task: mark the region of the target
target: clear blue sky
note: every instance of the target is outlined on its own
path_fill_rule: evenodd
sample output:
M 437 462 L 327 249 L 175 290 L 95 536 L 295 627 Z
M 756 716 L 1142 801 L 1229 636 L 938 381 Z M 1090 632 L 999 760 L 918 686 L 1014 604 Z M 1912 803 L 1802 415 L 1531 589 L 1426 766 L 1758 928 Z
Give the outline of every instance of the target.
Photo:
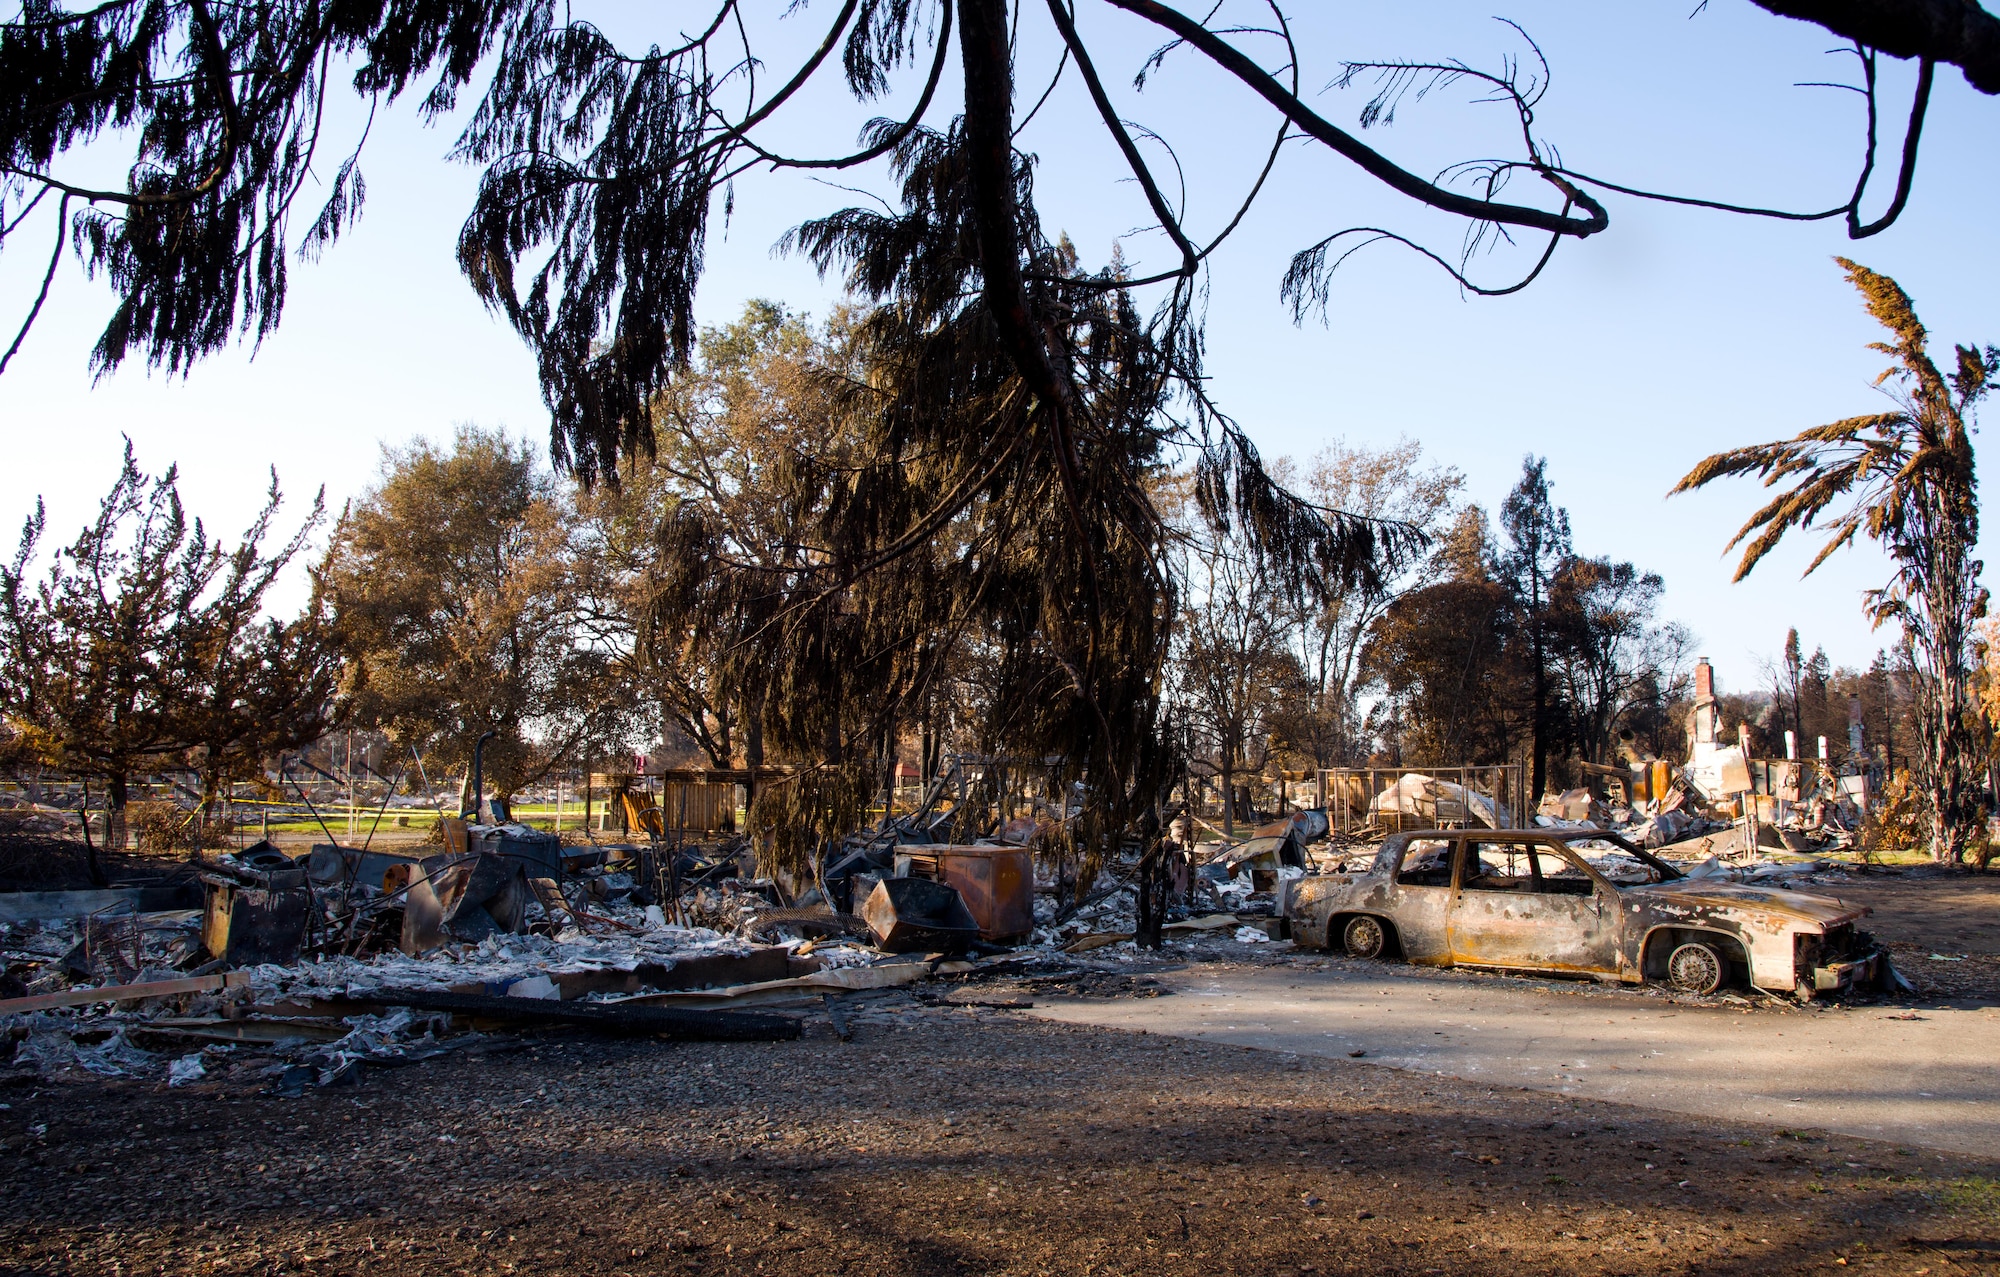
M 1745 484 L 1665 501 L 1670 484 L 1705 453 L 1877 408 L 1875 332 L 1831 258 L 1846 253 L 1901 280 L 1939 341 L 2000 341 L 1991 141 L 2000 106 L 1942 70 L 1911 210 L 1889 233 L 1855 245 L 1835 224 L 1782 224 L 1610 198 L 1611 231 L 1563 249 L 1540 281 L 1516 297 L 1466 300 L 1444 274 L 1390 245 L 1368 250 L 1340 273 L 1328 322 L 1295 326 L 1277 300 L 1278 280 L 1292 251 L 1345 224 L 1387 224 L 1453 254 L 1461 228 L 1390 194 L 1319 148 L 1290 147 L 1258 208 L 1214 261 L 1207 309 L 1212 390 L 1270 454 L 1307 455 L 1332 438 L 1385 443 L 1405 434 L 1469 476 L 1472 497 L 1495 507 L 1529 452 L 1545 455 L 1581 551 L 1625 558 L 1666 577 L 1665 615 L 1691 626 L 1729 687 L 1751 685 L 1791 624 L 1840 663 L 1865 664 L 1883 641 L 1859 615 L 1859 592 L 1884 575 L 1872 552 L 1849 553 L 1801 583 L 1806 546 L 1787 548 L 1735 587 L 1721 546 L 1759 495 Z M 112 476 L 123 432 L 150 468 L 178 461 L 191 507 L 228 533 L 249 518 L 273 464 L 297 508 L 323 483 L 335 505 L 370 482 L 383 445 L 473 422 L 545 440 L 546 422 L 526 348 L 472 297 L 451 256 L 477 173 L 444 160 L 455 127 L 424 128 L 403 108 L 379 118 L 363 164 L 371 194 L 361 225 L 320 264 L 295 266 L 284 327 L 253 356 L 246 346 L 174 380 L 133 365 L 93 386 L 86 355 L 109 309 L 108 293 L 67 262 L 40 324 L 0 385 L 9 461 L 0 474 L 0 516 L 11 528 L 44 494 L 55 539 L 68 539 Z M 1657 189 L 1793 207 L 1831 207 L 1852 184 L 1861 139 L 1859 98 L 1797 82 L 1852 77 L 1826 33 L 1731 0 L 1635 0 L 1615 5 L 1524 3 L 1504 9 L 1541 43 L 1555 74 L 1535 128 L 1576 169 Z M 1135 95 L 1129 80 L 1158 37 L 1094 0 L 1080 0 L 1080 19 L 1124 113 L 1168 137 L 1186 169 L 1191 224 L 1218 225 L 1267 145 L 1276 121 L 1241 89 L 1181 56 Z M 1319 92 L 1346 58 L 1457 57 L 1486 68 L 1525 49 L 1487 5 L 1417 1 L 1400 5 L 1294 4 L 1310 100 L 1351 125 L 1365 92 Z M 1099 263 L 1117 241 L 1140 268 L 1166 262 L 1158 236 L 1129 235 L 1148 215 L 1101 130 L 1075 124 L 1088 107 L 1072 76 L 1022 139 L 1040 159 L 1039 196 L 1046 221 Z M 743 180 L 731 224 L 715 221 L 700 310 L 708 322 L 730 319 L 751 296 L 820 309 L 838 295 L 802 261 L 774 258 L 769 248 L 790 224 L 856 199 L 801 177 Z M 1419 173 L 1506 148 L 1510 118 L 1459 89 L 1412 103 L 1371 141 Z M 830 87 L 787 121 L 785 141 L 828 152 L 849 142 L 867 113 Z M 0 263 L 0 324 L 11 333 L 39 281 L 47 234 L 30 226 Z M 633 45 L 673 38 L 652 5 L 601 8 L 612 35 Z M 1028 6 L 1019 78 L 1038 82 L 1054 65 L 1045 10 Z M 828 4 L 774 25 L 767 58 L 782 68 Z M 1912 69 L 1885 62 L 1890 149 L 1898 140 Z M 1517 252 L 1475 266 L 1489 280 L 1519 267 Z M 881 171 L 842 179 L 888 194 Z M 330 146 L 359 124 L 342 109 Z

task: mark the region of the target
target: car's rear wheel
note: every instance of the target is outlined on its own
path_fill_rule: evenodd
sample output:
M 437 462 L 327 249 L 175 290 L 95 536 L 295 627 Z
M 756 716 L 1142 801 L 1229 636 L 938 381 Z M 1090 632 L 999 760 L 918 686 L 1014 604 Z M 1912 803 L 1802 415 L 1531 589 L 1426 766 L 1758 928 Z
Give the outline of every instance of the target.
M 1669 983 L 1678 991 L 1704 995 L 1715 992 L 1722 984 L 1728 969 L 1726 963 L 1713 946 L 1699 942 L 1689 942 L 1676 947 L 1668 957 L 1667 970 Z
M 1366 915 L 1349 918 L 1342 932 L 1343 945 L 1347 954 L 1360 958 L 1375 958 L 1381 956 L 1386 946 L 1387 937 L 1382 922 Z

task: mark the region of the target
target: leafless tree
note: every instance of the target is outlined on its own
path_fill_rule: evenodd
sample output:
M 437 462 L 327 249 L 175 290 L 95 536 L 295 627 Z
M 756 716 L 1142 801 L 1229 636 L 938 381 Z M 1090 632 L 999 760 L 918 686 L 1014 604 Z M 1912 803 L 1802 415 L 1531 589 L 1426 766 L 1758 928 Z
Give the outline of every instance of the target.
M 1188 600 L 1177 634 L 1173 667 L 1176 687 L 1195 735 L 1210 755 L 1208 762 L 1222 787 L 1224 835 L 1233 835 L 1239 810 L 1237 781 L 1245 772 L 1260 773 L 1270 758 L 1270 730 L 1280 697 L 1294 682 L 1298 668 L 1290 649 L 1295 611 L 1240 543 L 1225 539 L 1195 544 L 1190 553 Z

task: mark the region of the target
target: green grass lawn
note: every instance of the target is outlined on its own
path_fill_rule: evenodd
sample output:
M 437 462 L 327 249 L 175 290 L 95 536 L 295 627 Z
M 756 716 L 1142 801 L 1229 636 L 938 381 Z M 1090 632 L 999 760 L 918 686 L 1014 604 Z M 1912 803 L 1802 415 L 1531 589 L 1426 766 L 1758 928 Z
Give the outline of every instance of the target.
M 344 837 L 349 827 L 350 810 L 344 806 L 319 807 L 317 820 L 312 814 L 295 810 L 272 811 L 268 828 L 272 834 L 323 833 L 321 825 Z M 379 814 L 379 829 L 383 834 L 412 831 L 426 833 L 440 820 L 442 814 L 434 809 L 389 808 Z M 553 829 L 557 812 L 553 804 L 516 805 L 512 810 L 516 820 L 540 828 Z M 377 826 L 378 808 L 360 807 L 353 811 L 355 831 L 363 835 Z M 573 830 L 582 827 L 583 812 L 580 804 L 565 803 L 561 814 L 563 830 Z M 246 829 L 256 830 L 262 827 L 258 810 L 253 807 L 239 808 L 239 818 Z M 601 805 L 593 805 L 593 817 L 603 810 Z

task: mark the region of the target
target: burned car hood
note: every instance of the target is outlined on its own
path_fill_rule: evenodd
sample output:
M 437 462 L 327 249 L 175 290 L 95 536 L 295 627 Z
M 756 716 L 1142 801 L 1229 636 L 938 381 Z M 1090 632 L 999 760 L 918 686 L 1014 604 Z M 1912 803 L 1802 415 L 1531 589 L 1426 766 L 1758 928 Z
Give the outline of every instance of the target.
M 1663 883 L 1622 889 L 1619 895 L 1629 899 L 1644 899 L 1668 906 L 1680 905 L 1751 910 L 1828 926 L 1857 919 L 1872 912 L 1867 907 L 1851 905 L 1834 897 L 1696 878 L 1684 878 Z

